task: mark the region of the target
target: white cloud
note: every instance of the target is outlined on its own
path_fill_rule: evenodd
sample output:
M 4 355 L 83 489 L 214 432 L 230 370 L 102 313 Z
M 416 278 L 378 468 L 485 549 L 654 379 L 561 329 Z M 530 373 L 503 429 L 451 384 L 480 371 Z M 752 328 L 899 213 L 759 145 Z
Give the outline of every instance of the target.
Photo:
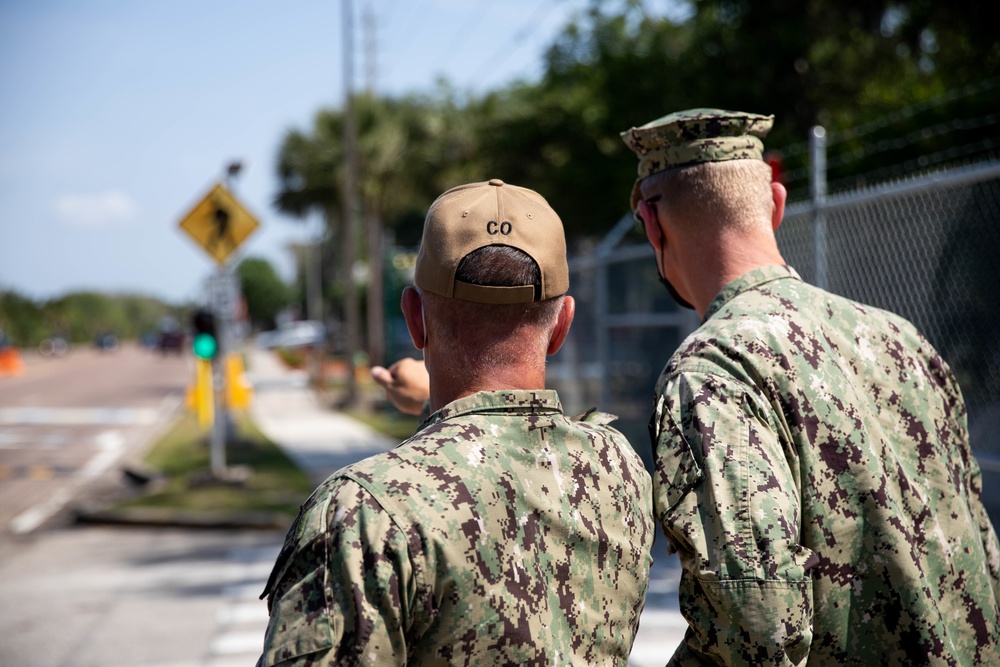
M 56 201 L 54 207 L 55 212 L 60 221 L 68 226 L 93 229 L 128 224 L 137 212 L 137 207 L 129 197 L 120 192 L 111 191 L 104 193 L 89 195 L 62 195 Z

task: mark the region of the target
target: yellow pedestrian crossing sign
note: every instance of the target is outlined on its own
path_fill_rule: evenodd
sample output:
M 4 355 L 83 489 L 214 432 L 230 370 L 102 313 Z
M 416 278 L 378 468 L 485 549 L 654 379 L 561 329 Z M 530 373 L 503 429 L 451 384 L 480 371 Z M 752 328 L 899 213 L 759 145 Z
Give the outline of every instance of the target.
M 216 184 L 212 189 L 179 223 L 179 227 L 189 235 L 222 266 L 226 261 L 259 226 L 258 220 L 221 184 Z

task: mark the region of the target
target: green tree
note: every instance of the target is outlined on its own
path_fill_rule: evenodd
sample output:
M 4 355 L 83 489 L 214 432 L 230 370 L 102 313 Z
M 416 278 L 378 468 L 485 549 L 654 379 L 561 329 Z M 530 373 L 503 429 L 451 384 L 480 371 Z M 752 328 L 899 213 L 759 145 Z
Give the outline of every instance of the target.
M 454 92 L 443 86 L 432 95 L 392 98 L 359 95 L 354 100 L 358 129 L 359 172 L 356 177 L 365 230 L 348 238 L 342 218 L 342 188 L 345 157 L 342 110 L 322 110 L 316 114 L 310 131 L 293 130 L 286 134 L 277 163 L 279 186 L 274 205 L 280 210 L 300 219 L 318 211 L 328 224 L 323 263 L 325 291 L 344 322 L 361 315 L 348 309 L 346 287 L 353 283 L 351 260 L 357 256 L 367 260 L 367 350 L 373 361 L 382 362 L 384 344 L 383 300 L 383 232 L 388 226 L 402 243 L 414 243 L 418 240 L 424 211 L 440 190 L 470 179 L 466 175 L 483 172 L 472 167 L 476 153 L 474 116 L 456 100 Z M 334 258 L 331 247 L 350 252 Z
M 960 0 L 958 8 L 918 2 L 808 0 L 799 4 L 773 0 L 696 0 L 667 17 L 649 17 L 641 1 L 595 1 L 569 23 L 547 51 L 545 73 L 539 84 L 516 84 L 469 104 L 469 112 L 480 118 L 482 153 L 491 161 L 490 170 L 542 192 L 565 219 L 570 237 L 599 234 L 621 214 L 634 175 L 635 160 L 618 138 L 618 132 L 677 109 L 709 106 L 776 114 L 777 123 L 767 142 L 769 148 L 788 148 L 785 167 L 807 184 L 805 140 L 812 125 L 822 124 L 830 131 L 831 149 L 841 155 L 830 163 L 831 182 L 866 173 L 958 144 L 967 144 L 991 117 L 993 137 L 999 134 L 994 111 L 1000 102 L 1000 86 L 985 86 L 981 94 L 923 108 L 930 99 L 953 99 L 955 89 L 979 83 L 997 69 L 1000 36 L 971 23 L 986 19 L 970 0 Z M 857 137 L 853 129 L 903 109 L 909 110 L 889 128 Z M 941 133 L 937 128 L 944 123 L 969 128 Z
M 0 331 L 3 331 L 13 344 L 17 346 L 36 346 L 47 334 L 43 310 L 33 301 L 16 292 L 7 290 L 0 292 Z
M 108 294 L 91 291 L 74 292 L 43 302 L 36 302 L 12 291 L 0 292 L 0 326 L 19 346 L 36 347 L 44 338 L 57 334 L 65 335 L 71 343 L 90 343 L 98 334 L 113 333 L 121 339 L 136 339 L 142 334 L 156 329 L 159 321 L 164 315 L 182 313 L 186 308 L 168 304 L 156 298 L 134 294 Z
M 288 285 L 282 280 L 273 267 L 266 259 L 250 256 L 241 260 L 235 270 L 240 279 L 250 321 L 255 330 L 270 329 L 275 328 L 275 319 L 279 312 L 290 304 L 292 293 Z

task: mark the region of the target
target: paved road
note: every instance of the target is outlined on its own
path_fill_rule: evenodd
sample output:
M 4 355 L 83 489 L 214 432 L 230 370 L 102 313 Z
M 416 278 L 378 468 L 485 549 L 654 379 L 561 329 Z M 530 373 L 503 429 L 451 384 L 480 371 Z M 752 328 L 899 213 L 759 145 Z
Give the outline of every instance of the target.
M 164 427 L 181 402 L 192 372 L 190 359 L 184 355 L 167 357 L 132 346 L 126 346 L 107 354 L 91 348 L 75 349 L 62 358 L 28 357 L 22 377 L 0 377 L 0 533 L 24 534 L 36 529 L 66 505 L 85 486 L 115 464 L 144 445 Z
M 0 536 L 0 641 L 0 667 L 231 667 L 253 665 L 260 652 L 267 620 L 266 604 L 258 599 L 284 536 L 279 532 L 182 530 L 138 528 L 74 527 L 59 516 L 27 534 Z M 254 419 L 269 436 L 281 445 L 318 480 L 342 465 L 396 444 L 318 403 L 302 374 L 288 372 L 270 355 L 254 351 L 249 364 L 255 388 Z M 630 663 L 632 667 L 663 665 L 683 635 L 683 621 L 677 612 L 676 589 L 679 576 L 676 560 L 664 557 L 662 537 L 657 544 L 649 595 Z M 160 363 L 160 383 L 168 387 L 167 376 L 174 371 L 185 382 L 184 362 L 154 358 L 133 362 L 148 365 L 143 372 L 155 374 Z M 53 407 L 65 409 L 84 400 L 80 393 L 71 401 Z M 121 409 L 136 407 L 123 397 L 113 403 Z M 79 360 L 81 370 L 101 360 Z M 38 398 L 17 404 L 27 408 L 37 404 Z M 19 395 L 14 393 L 0 393 L 0 401 Z M 9 433 L 7 425 L 0 425 L 0 433 Z
M 54 527 L 50 525 L 30 535 L 12 538 L 19 543 L 0 563 L 0 666 L 14 667 L 252 667 L 260 651 L 266 619 L 266 604 L 257 599 L 278 552 L 281 535 L 272 532 L 90 527 Z

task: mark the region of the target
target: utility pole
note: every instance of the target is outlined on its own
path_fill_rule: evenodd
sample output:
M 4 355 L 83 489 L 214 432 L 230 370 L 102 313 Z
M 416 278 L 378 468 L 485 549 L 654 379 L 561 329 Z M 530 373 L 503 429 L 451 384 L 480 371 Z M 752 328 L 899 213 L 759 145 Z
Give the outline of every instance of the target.
M 367 347 L 370 365 L 381 365 L 385 363 L 385 328 L 384 279 L 384 223 L 381 210 L 372 202 L 368 202 L 365 213 L 367 248 L 369 264 L 366 307 L 367 317 Z M 376 29 L 374 12 L 370 1 L 365 8 L 363 21 L 364 25 L 366 63 L 366 91 L 371 96 L 374 92 L 376 77 Z
M 366 84 L 366 92 L 370 95 L 374 94 L 376 84 L 377 64 L 376 35 L 376 21 L 374 12 L 371 1 L 365 7 L 363 18 L 363 22 L 365 39 L 365 62 Z
M 344 276 L 347 359 L 347 389 L 346 404 L 356 403 L 357 391 L 355 376 L 354 355 L 359 349 L 359 310 L 354 278 L 354 266 L 356 255 L 354 230 L 357 210 L 357 174 L 358 166 L 357 143 L 357 131 L 354 104 L 353 77 L 353 15 L 352 0 L 342 0 L 343 19 L 344 69 L 344 141 L 346 164 L 343 186 L 343 235 L 341 251 L 342 271 Z
M 308 320 L 323 323 L 325 328 L 325 320 L 323 312 L 322 279 L 322 251 L 323 231 L 328 224 L 324 216 L 320 221 L 320 230 L 316 233 L 314 239 L 312 232 L 307 232 L 307 237 L 302 248 L 302 264 L 306 290 L 306 308 Z M 320 343 L 311 347 L 309 355 L 310 377 L 313 386 L 319 389 L 323 389 L 325 382 L 324 366 L 326 355 L 326 344 Z

